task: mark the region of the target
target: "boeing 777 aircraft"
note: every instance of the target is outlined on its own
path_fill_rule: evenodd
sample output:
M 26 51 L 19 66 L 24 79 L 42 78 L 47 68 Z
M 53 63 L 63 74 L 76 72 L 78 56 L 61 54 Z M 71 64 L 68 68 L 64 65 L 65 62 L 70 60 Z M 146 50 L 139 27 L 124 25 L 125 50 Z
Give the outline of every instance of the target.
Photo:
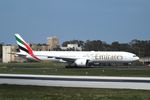
M 15 34 L 15 37 L 17 41 L 17 43 L 19 47 L 20 52 L 18 53 L 17 54 L 17 55 L 22 56 L 24 56 L 29 59 L 33 59 L 37 61 L 45 60 L 49 60 L 56 61 L 65 62 L 69 64 L 69 65 L 82 67 L 86 67 L 92 64 L 97 63 L 129 63 L 134 61 L 139 60 L 139 57 L 132 53 L 127 52 L 115 51 L 33 51 L 31 48 L 23 39 L 19 34 Z

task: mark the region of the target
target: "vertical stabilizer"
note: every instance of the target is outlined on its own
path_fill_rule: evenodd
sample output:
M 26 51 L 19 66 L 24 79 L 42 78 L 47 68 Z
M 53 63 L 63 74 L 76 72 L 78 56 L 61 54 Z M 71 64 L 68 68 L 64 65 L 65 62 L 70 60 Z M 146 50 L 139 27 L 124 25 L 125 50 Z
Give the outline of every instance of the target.
M 40 59 L 36 57 L 33 53 L 33 50 L 31 48 L 24 40 L 17 32 L 15 35 L 15 36 L 17 43 L 19 47 L 20 52 L 29 54 L 32 58 L 33 56 L 33 59 L 37 60 L 41 60 Z

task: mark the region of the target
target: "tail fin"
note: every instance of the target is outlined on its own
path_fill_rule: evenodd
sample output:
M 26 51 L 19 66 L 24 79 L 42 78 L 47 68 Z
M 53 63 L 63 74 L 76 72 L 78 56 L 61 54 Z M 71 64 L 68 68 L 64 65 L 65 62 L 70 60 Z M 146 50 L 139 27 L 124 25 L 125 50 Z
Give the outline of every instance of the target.
M 19 47 L 20 52 L 26 52 L 27 53 L 36 60 L 40 60 L 40 59 L 36 57 L 33 53 L 33 51 L 30 46 L 26 43 L 20 35 L 16 33 L 15 36 L 17 43 Z
M 32 54 L 33 52 L 33 50 L 31 48 L 23 39 L 19 34 L 15 34 L 15 36 L 17 43 L 19 47 L 20 53 L 22 51 L 28 53 L 28 54 Z

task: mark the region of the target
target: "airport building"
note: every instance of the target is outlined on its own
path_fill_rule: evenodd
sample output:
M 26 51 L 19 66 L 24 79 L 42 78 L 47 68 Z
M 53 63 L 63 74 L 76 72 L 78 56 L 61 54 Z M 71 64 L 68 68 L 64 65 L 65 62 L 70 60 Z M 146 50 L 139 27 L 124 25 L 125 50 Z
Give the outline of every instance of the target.
M 69 50 L 78 51 L 82 51 L 82 48 L 77 45 L 79 44 L 67 44 L 67 47 L 61 47 L 62 50 Z
M 22 57 L 17 56 L 16 54 L 18 47 L 17 45 L 9 45 L 5 46 L 2 46 L 2 52 L 3 50 L 2 57 L 2 61 L 3 63 L 16 62 L 22 62 L 26 61 L 26 59 Z
M 3 46 L 2 49 L 3 53 L 2 54 L 2 62 L 5 63 L 11 62 L 15 61 L 15 55 L 12 54 L 15 53 L 15 46 Z
M 59 46 L 59 39 L 55 36 L 51 37 L 47 37 L 47 43 L 49 51 L 52 50 L 58 46 Z

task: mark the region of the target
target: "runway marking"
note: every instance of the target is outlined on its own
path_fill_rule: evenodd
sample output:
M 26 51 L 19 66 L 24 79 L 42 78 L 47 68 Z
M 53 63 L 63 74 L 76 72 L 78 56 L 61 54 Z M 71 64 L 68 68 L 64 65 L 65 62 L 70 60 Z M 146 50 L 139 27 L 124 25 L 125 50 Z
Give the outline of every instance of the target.
M 74 87 L 91 88 L 112 88 L 117 89 L 115 88 L 122 89 L 137 89 L 146 90 L 150 90 L 150 78 L 148 77 L 116 77 L 98 76 L 67 76 L 49 75 L 34 75 L 16 74 L 0 74 L 0 84 L 8 84 L 25 85 L 29 85 L 42 86 L 46 86 L 63 87 Z
M 64 81 L 82 81 L 97 82 L 133 82 L 138 83 L 136 82 L 141 83 L 150 83 L 150 80 L 143 80 L 139 79 L 141 80 L 137 79 L 132 80 L 130 79 L 121 79 L 121 76 L 120 79 L 95 79 L 81 78 L 62 78 L 56 77 L 58 78 L 54 77 L 35 77 L 29 76 L 31 77 L 25 76 L 0 76 L 0 79 L 25 79 L 40 80 L 49 80 Z

